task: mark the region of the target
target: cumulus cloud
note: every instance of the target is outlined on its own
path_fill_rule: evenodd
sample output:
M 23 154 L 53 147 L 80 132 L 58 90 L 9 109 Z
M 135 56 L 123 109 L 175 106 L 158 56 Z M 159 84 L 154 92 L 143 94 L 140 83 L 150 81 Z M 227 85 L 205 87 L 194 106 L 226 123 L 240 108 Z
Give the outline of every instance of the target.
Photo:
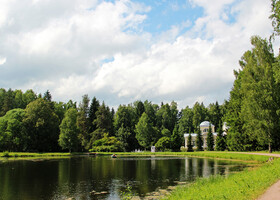
M 203 101 L 207 104 L 217 100 L 221 103 L 228 95 L 234 79 L 233 70 L 238 68 L 238 61 L 244 52 L 250 48 L 250 37 L 257 34 L 263 37 L 268 37 L 271 33 L 271 26 L 268 18 L 270 11 L 270 4 L 262 0 L 215 0 L 211 1 L 199 0 L 190 0 L 192 6 L 203 7 L 204 14 L 192 23 L 187 19 L 178 26 L 174 26 L 155 39 L 151 33 L 142 30 L 141 26 L 147 17 L 146 13 L 151 12 L 151 8 L 147 5 L 136 3 L 131 0 L 121 0 L 113 2 L 82 0 L 77 0 L 70 4 L 67 0 L 58 1 L 24 0 L 22 1 L 4 1 L 0 3 L 0 31 L 2 36 L 0 40 L 0 51 L 9 61 L 2 67 L 0 75 L 0 84 L 5 87 L 27 89 L 32 88 L 36 91 L 43 92 L 49 89 L 55 99 L 65 101 L 72 99 L 79 101 L 82 95 L 96 96 L 112 106 L 129 103 L 139 99 L 148 99 L 158 103 L 162 101 L 169 102 L 173 100 L 179 102 L 180 106 L 192 105 L 196 101 Z M 184 27 L 189 27 L 187 31 L 181 34 Z
M 205 15 L 197 20 L 194 27 L 189 31 L 182 35 L 178 36 L 171 42 L 166 39 L 154 44 L 145 52 L 141 55 L 137 54 L 126 54 L 116 55 L 114 62 L 104 64 L 97 74 L 95 80 L 91 83 L 95 85 L 94 90 L 100 91 L 104 88 L 111 88 L 106 92 L 122 97 L 130 97 L 130 101 L 142 98 L 154 99 L 156 102 L 176 100 L 183 105 L 191 105 L 196 101 L 204 101 L 208 103 L 217 100 L 221 102 L 227 98 L 234 79 L 233 73 L 233 69 L 239 69 L 238 61 L 244 52 L 250 48 L 250 36 L 258 34 L 266 38 L 271 32 L 270 22 L 268 18 L 270 9 L 270 5 L 260 0 L 256 1 L 247 1 L 239 2 L 233 5 L 233 0 L 209 2 L 198 0 L 191 2 L 196 6 L 203 6 L 205 11 Z M 228 23 L 224 9 L 231 5 L 229 13 L 238 13 L 234 23 Z M 174 26 L 170 31 L 177 30 Z M 262 10 L 256 14 L 255 10 Z
M 2 65 L 6 62 L 6 58 L 2 57 L 0 57 L 0 65 Z

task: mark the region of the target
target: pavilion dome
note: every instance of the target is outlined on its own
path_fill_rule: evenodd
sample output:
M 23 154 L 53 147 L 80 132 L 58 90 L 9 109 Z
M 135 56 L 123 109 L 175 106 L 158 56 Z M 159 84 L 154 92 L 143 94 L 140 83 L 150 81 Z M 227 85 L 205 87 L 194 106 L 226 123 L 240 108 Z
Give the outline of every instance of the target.
M 209 125 L 213 126 L 213 124 L 212 124 L 208 121 L 203 121 L 200 125 L 200 127 L 209 127 Z

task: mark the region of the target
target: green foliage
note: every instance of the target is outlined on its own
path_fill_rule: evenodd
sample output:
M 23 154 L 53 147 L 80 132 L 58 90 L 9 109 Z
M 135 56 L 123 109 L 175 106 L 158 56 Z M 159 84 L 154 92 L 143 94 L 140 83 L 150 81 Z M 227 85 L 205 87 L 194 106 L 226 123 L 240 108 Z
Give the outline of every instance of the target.
M 136 138 L 141 146 L 145 148 L 146 149 L 150 148 L 152 144 L 153 138 L 154 134 L 155 136 L 155 131 L 152 125 L 152 124 L 149 119 L 148 115 L 144 112 L 139 120 L 139 121 L 136 126 Z
M 127 185 L 124 191 L 121 192 L 121 200 L 129 200 L 133 198 L 133 196 L 132 187 L 129 185 Z
M 139 145 L 135 137 L 136 133 L 135 132 L 135 126 L 137 122 L 137 117 L 136 110 L 131 106 L 133 105 L 124 106 L 126 105 L 120 105 L 114 117 L 114 127 L 116 131 L 116 135 L 119 140 L 123 143 L 123 148 L 127 151 L 131 151 L 139 147 Z
M 92 149 L 89 150 L 92 152 L 117 152 L 122 151 L 122 146 L 121 142 L 117 140 L 117 138 L 113 136 L 111 137 L 107 136 L 110 134 L 106 133 L 105 133 L 103 138 L 95 141 L 93 144 Z
M 192 138 L 191 133 L 189 133 L 187 144 L 187 152 L 193 152 Z
M 59 122 L 61 123 L 64 117 L 64 115 L 67 109 L 66 108 L 66 104 L 65 104 L 62 102 L 54 102 L 54 111 L 58 117 L 59 118 Z
M 70 151 L 68 152 L 76 151 L 78 147 L 79 142 L 78 137 L 77 117 L 77 110 L 74 108 L 70 108 L 65 114 L 65 116 L 60 125 L 60 131 L 59 140 L 59 144 L 62 148 L 63 149 L 67 149 Z
M 54 112 L 50 104 L 43 99 L 37 99 L 29 104 L 25 110 L 26 112 L 25 116 L 23 120 L 23 123 L 25 130 L 29 137 L 28 144 L 28 151 L 39 151 L 41 152 L 56 151 L 60 148 L 58 147 L 59 129 L 59 121 L 58 117 Z
M 272 0 L 271 6 L 272 8 L 272 13 L 270 17 L 270 18 L 272 21 L 272 25 L 274 29 L 274 32 L 272 36 L 274 37 L 274 35 L 280 35 L 280 1 L 278 0 Z
M 162 128 L 161 135 L 164 137 L 169 137 L 170 138 L 171 137 L 171 133 L 168 129 L 164 128 L 163 130 Z
M 23 151 L 26 149 L 27 145 L 27 136 L 25 131 L 24 130 L 23 124 L 22 122 L 25 115 L 25 111 L 23 109 L 17 108 L 19 109 L 14 109 L 7 112 L 6 115 L 0 118 L 0 151 L 8 150 L 11 151 Z
M 197 131 L 196 143 L 196 147 L 197 147 L 196 151 L 203 151 L 203 142 L 202 138 L 201 131 L 199 128 Z
M 229 150 L 236 151 L 242 151 L 249 150 L 251 145 L 251 143 L 248 137 L 243 131 L 244 120 L 241 117 L 241 109 L 242 103 L 244 96 L 241 92 L 241 84 L 243 75 L 243 71 L 234 71 L 234 72 L 236 79 L 234 82 L 233 87 L 230 93 L 230 98 L 227 107 L 227 112 L 225 116 L 225 120 L 229 126 L 230 127 L 228 131 L 227 140 L 227 146 Z
M 179 127 L 179 131 L 183 136 L 183 134 L 188 132 L 190 129 L 192 133 L 193 132 L 194 132 L 193 120 L 194 112 L 193 114 L 193 109 L 192 109 L 187 106 L 184 110 L 183 108 L 181 112 L 181 117 L 178 122 Z
M 113 135 L 113 119 L 109 107 L 105 105 L 104 101 L 101 106 L 98 109 L 96 113 L 96 118 L 93 123 L 96 127 L 96 130 L 93 132 L 92 137 L 93 140 L 100 139 L 103 137 L 103 134 L 108 133 L 110 137 L 111 136 Z
M 223 137 L 223 132 L 221 126 L 222 125 L 219 125 L 218 132 L 216 139 L 216 143 L 215 150 L 220 151 L 224 151 L 226 148 L 226 143 L 224 135 Z
M 203 103 L 199 104 L 200 103 L 196 102 L 193 107 L 193 126 L 195 129 L 196 130 L 200 124 L 202 122 L 206 119 L 207 113 L 207 111 Z
M 24 93 L 22 99 L 23 97 L 23 101 L 26 106 L 30 103 L 36 100 L 37 98 L 37 96 L 34 91 L 30 89 L 31 90 L 28 90 Z
M 155 127 L 157 125 L 157 127 L 161 127 L 158 125 L 157 124 L 158 124 L 160 119 L 159 120 L 157 114 L 156 116 L 157 112 L 157 109 L 155 109 L 155 105 L 154 105 L 150 102 L 147 100 L 144 103 L 145 113 L 148 115 L 149 119 L 150 122 L 153 127 Z M 142 116 L 144 114 L 143 112 Z
M 77 113 L 77 121 L 76 121 L 79 132 L 78 136 L 80 141 L 81 141 L 81 145 L 86 149 L 89 149 L 91 145 L 90 140 L 91 138 L 89 132 L 89 128 L 90 124 L 86 113 L 82 110 Z M 74 108 L 71 108 L 68 110 L 72 109 L 76 109 Z
M 171 138 L 171 149 L 174 151 L 179 151 L 181 147 L 183 145 L 184 137 L 183 139 L 183 134 L 181 134 L 178 130 L 178 125 L 176 125 L 173 131 Z
M 162 105 L 159 110 L 158 110 L 156 114 L 157 118 L 157 126 L 162 129 L 168 129 L 170 133 L 172 132 L 174 128 L 177 121 L 177 113 L 178 115 L 177 104 L 174 102 L 172 102 L 171 105 L 167 104 L 162 104 Z
M 15 96 L 14 92 L 10 89 L 8 91 L 4 93 L 3 98 L 4 96 L 3 100 L 2 107 L 1 111 L 0 116 L 4 116 L 8 111 L 14 108 L 15 108 L 14 96 Z
M 89 122 L 90 124 L 89 129 L 89 133 L 92 133 L 95 129 L 96 131 L 96 125 L 93 123 L 96 118 L 97 118 L 96 113 L 97 112 L 99 107 L 100 107 L 100 103 L 99 102 L 96 98 L 97 97 L 94 97 L 91 102 L 90 109 L 89 107 L 89 112 L 88 117 L 89 115 Z
M 122 147 L 125 150 L 123 151 L 128 151 L 134 147 L 130 147 L 129 140 L 129 139 L 131 135 L 131 134 L 128 128 L 124 128 L 123 124 L 118 130 L 116 133 L 116 136 L 121 143 Z
M 48 89 L 44 94 L 43 99 L 46 101 L 51 102 L 52 101 L 52 97 L 50 92 Z
M 214 103 L 210 103 L 209 106 L 208 117 L 209 115 L 209 122 L 210 120 L 212 124 L 216 127 L 218 127 L 222 117 L 221 108 L 222 107 L 218 104 L 217 100 L 215 104 Z
M 165 137 L 160 138 L 155 145 L 156 148 L 161 151 L 165 151 L 166 149 L 170 149 L 170 138 L 165 136 Z
M 214 149 L 214 139 L 211 126 L 211 122 L 209 125 L 207 136 L 207 150 L 209 151 L 213 151 Z
M 244 120 L 244 131 L 251 139 L 256 141 L 258 146 L 268 146 L 271 152 L 274 137 L 278 134 L 279 122 L 279 117 L 277 113 L 279 109 L 279 100 L 278 96 L 279 92 L 279 88 L 275 83 L 273 67 L 274 57 L 272 48 L 267 41 L 256 36 L 251 39 L 253 47 L 252 51 L 247 51 L 243 56 L 241 62 L 244 74 L 241 84 L 241 91 L 244 96 L 241 109 L 241 116 Z
M 142 101 L 136 101 L 135 103 L 136 107 L 136 111 L 137 119 L 139 119 L 145 111 L 145 107 Z

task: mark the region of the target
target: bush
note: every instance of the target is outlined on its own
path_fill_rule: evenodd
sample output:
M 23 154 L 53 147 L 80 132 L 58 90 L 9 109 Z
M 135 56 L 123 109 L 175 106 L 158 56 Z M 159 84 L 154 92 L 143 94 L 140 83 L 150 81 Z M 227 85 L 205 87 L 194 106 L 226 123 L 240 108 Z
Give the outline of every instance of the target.
M 155 147 L 159 150 L 165 151 L 165 149 L 170 148 L 170 139 L 167 137 L 162 137 L 162 139 L 161 137 L 155 145 Z
M 89 150 L 92 152 L 119 152 L 123 150 L 122 147 L 121 142 L 116 139 L 118 138 L 114 137 L 108 137 L 108 134 L 104 134 L 106 135 L 101 139 L 97 140 L 93 143 L 92 149 Z

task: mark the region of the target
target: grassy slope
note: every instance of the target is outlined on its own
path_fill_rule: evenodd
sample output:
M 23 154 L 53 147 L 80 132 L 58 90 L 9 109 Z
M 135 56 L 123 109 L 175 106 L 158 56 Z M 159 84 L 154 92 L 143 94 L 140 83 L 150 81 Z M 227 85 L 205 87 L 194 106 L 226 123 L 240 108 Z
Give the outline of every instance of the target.
M 71 154 L 69 153 L 34 153 L 18 152 L 0 152 L 0 157 L 50 157 L 67 156 L 71 156 Z
M 181 156 L 200 157 L 220 158 L 223 159 L 232 159 L 236 160 L 253 161 L 264 162 L 266 161 L 270 158 L 268 157 L 272 157 L 274 155 L 269 156 L 265 156 L 249 154 L 243 154 L 228 152 L 214 152 L 204 151 L 202 152 L 161 152 L 153 153 L 149 152 L 133 153 L 122 153 L 124 152 L 114 153 L 117 155 L 137 156 L 146 156 L 150 155 L 163 156 Z M 110 155 L 113 153 L 107 152 L 109 153 L 103 152 L 99 152 L 96 154 L 101 155 Z
M 181 200 L 179 199 L 189 200 L 187 199 L 196 200 L 206 199 L 213 200 L 226 199 L 235 200 L 245 200 L 254 199 L 260 195 L 270 186 L 280 178 L 280 158 L 271 163 L 267 163 L 263 165 L 257 169 L 251 170 L 246 170 L 240 173 L 232 174 L 226 178 L 219 176 L 206 179 L 200 179 L 193 184 L 188 185 L 181 187 L 176 188 L 166 199 L 171 200 Z

